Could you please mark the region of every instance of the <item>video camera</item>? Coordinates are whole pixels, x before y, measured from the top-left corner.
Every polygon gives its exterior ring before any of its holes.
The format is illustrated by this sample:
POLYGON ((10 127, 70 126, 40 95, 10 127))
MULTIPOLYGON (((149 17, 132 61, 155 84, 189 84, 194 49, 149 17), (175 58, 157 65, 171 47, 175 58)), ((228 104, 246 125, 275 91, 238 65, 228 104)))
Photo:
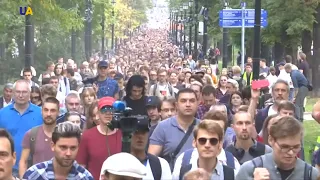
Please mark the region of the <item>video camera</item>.
POLYGON ((113 105, 114 111, 112 120, 108 126, 111 129, 121 129, 122 133, 122 152, 130 152, 131 140, 132 134, 137 131, 149 131, 150 123, 148 116, 138 115, 131 115, 132 113, 132 109, 128 107, 126 107, 125 103, 121 101, 117 101, 113 103, 113 105))

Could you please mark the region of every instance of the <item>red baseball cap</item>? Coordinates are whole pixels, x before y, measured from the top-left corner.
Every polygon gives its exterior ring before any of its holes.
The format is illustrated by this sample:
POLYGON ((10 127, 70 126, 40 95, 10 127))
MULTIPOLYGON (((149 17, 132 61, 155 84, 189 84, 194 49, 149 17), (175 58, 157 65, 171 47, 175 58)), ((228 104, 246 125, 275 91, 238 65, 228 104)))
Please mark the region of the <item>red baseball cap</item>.
POLYGON ((98 103, 98 108, 99 110, 104 107, 106 106, 110 106, 112 107, 114 102, 117 101, 112 97, 104 97, 100 99, 98 103))

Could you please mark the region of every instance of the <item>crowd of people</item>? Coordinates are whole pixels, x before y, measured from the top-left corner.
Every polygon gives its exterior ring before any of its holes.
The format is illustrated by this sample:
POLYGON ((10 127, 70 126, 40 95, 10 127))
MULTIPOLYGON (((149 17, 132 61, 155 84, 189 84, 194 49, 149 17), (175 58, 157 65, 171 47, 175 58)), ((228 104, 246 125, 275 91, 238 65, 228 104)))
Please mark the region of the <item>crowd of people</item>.
MULTIPOLYGON (((167 31, 162 29, 142 29, 136 35, 120 44, 115 55, 107 60, 103 54, 96 54, 87 61, 82 62, 79 68, 74 60, 60 58, 55 62, 48 62, 46 71, 37 76, 34 68, 24 68, 21 73, 22 78, 13 83, 5 84, 3 91, 3 96, 0 100, 0 180, 19 179, 39 180, 56 179, 88 180, 95 179, 122 180, 126 179, 165 180, 173 179, 186 180, 202 179, 237 180, 253 179, 258 180, 285 179, 318 179, 319 158, 315 168, 304 161, 303 126, 304 101, 311 86, 308 80, 309 69, 305 54, 299 53, 300 65, 292 65, 292 59, 289 55, 281 62, 274 67, 267 67, 264 58, 260 62, 260 79, 267 80, 269 85, 259 88, 253 88, 252 58, 248 58, 244 71, 237 65, 227 69, 219 69, 217 64, 212 64, 212 60, 194 60, 191 55, 183 57, 179 56, 179 48, 168 39, 167 31), (136 128, 131 135, 129 152, 123 152, 123 134, 121 129, 114 128, 111 122, 114 118, 115 111, 114 104, 117 100, 122 101, 131 109, 131 115, 147 116, 149 120, 148 126, 136 128)), ((320 102, 314 108, 313 117, 320 122, 320 102)))

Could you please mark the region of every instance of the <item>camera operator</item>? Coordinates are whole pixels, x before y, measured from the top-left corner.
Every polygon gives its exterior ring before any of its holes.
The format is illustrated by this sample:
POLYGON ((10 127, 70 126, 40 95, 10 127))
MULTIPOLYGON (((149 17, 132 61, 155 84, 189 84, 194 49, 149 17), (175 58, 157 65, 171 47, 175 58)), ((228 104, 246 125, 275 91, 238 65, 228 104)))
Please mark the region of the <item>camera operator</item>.
POLYGON ((194 118, 197 110, 198 102, 196 94, 192 89, 188 88, 179 91, 177 95, 177 105, 176 103, 177 111, 177 115, 159 123, 155 130, 150 138, 150 145, 148 151, 152 154, 163 157, 169 162, 171 168, 173 168, 174 162, 177 156, 181 153, 188 149, 192 148, 192 142, 193 138, 190 135, 195 125, 199 123, 200 121, 194 118))
POLYGON ((134 75, 132 76, 131 76, 126 85, 126 95, 123 99, 126 103, 127 107, 130 107, 132 110, 131 115, 147 115, 146 105, 146 101, 145 90, 146 92, 145 86, 145 82, 142 76, 140 75, 134 75))
POLYGON ((148 142, 149 132, 149 128, 148 126, 144 127, 138 126, 138 130, 134 132, 131 141, 131 154, 138 158, 141 162, 147 169, 147 174, 143 179, 147 180, 151 179, 158 180, 164 180, 171 179, 171 172, 170 167, 167 161, 162 158, 156 156, 151 154, 146 153, 146 149, 145 149, 148 142))

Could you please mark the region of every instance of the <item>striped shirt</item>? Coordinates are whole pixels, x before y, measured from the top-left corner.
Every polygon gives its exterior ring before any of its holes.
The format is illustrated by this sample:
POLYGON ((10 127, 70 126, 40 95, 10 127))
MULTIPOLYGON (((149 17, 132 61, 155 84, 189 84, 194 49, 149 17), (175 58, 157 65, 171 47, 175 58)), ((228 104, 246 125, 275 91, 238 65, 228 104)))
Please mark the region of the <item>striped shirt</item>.
MULTIPOLYGON (((27 170, 23 176, 23 180, 53 180, 57 179, 55 177, 53 165, 53 159, 51 159, 51 160, 39 163, 34 165, 27 170)), ((90 172, 83 167, 79 165, 76 161, 74 161, 71 169, 66 179, 69 180, 93 180, 93 177, 90 172)))

